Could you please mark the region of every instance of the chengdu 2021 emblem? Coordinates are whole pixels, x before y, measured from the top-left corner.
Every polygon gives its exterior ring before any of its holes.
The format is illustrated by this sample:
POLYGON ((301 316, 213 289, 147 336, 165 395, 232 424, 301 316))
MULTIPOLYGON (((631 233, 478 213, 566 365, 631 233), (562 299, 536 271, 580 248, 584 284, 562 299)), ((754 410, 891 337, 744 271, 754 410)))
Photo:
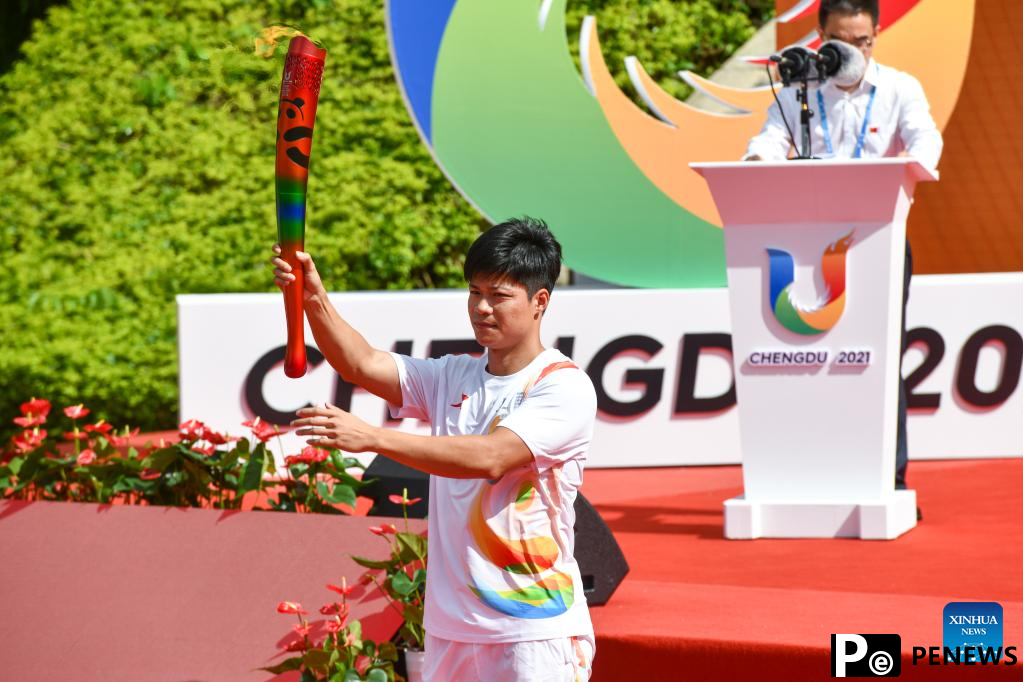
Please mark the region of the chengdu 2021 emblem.
MULTIPOLYGON (((588 16, 579 35, 582 72, 575 68, 566 39, 565 12, 567 0, 386 0, 387 26, 395 71, 412 118, 435 159, 455 187, 489 220, 527 213, 546 218, 564 245, 569 265, 590 276, 625 285, 644 287, 725 287, 724 249, 719 217, 703 180, 687 166, 690 162, 740 159, 748 139, 759 130, 772 97, 770 90, 725 88, 686 71, 678 74, 692 85, 734 108, 731 115, 713 114, 676 100, 656 84, 637 59, 628 58, 623 66, 648 107, 640 108, 618 88, 600 50, 596 20, 588 16)), ((953 110, 965 72, 973 26, 974 0, 881 0, 882 37, 874 51, 878 61, 906 71, 921 79, 939 126, 944 127, 953 110), (922 49, 939 34, 942 49, 922 49)), ((816 12, 817 0, 778 0, 779 22, 797 22, 816 12)), ((816 34, 811 33, 802 42, 812 46, 816 34)))
POLYGON ((823 300, 816 306, 800 306, 794 299, 792 288, 795 282, 794 258, 785 250, 773 248, 767 249, 769 260, 769 304, 778 322, 786 329, 797 334, 810 336, 821 334, 833 328, 844 313, 846 298, 846 256, 853 242, 853 234, 851 232, 827 246, 821 260, 821 273, 826 290, 823 300))

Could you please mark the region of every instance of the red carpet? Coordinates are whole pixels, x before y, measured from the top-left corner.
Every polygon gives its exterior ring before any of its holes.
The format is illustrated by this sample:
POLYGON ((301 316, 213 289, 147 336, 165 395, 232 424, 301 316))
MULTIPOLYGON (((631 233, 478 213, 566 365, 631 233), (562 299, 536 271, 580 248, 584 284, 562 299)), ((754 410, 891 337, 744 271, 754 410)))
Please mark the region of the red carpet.
POLYGON ((912 665, 912 646, 942 647, 942 608, 950 601, 998 601, 1004 608, 1004 646, 1023 646, 1023 546, 1021 542, 1023 459, 911 463, 909 482, 916 490, 925 519, 919 526, 895 541, 825 540, 774 540, 732 541, 723 539, 722 501, 741 492, 740 467, 608 470, 588 470, 583 492, 608 522, 632 569, 607 606, 592 609, 599 644, 593 680, 679 680, 726 679, 793 680, 830 678, 830 633, 897 633, 903 638, 902 678, 917 679, 1023 679, 1023 661, 1012 667, 912 665))

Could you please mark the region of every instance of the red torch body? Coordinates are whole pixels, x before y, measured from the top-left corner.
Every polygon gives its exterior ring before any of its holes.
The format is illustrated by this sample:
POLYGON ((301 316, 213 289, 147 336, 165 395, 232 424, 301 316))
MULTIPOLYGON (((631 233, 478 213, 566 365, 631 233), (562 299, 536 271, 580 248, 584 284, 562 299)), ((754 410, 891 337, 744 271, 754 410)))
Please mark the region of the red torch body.
POLYGON ((304 289, 303 269, 294 256, 297 251, 304 250, 307 186, 315 118, 326 52, 304 36, 297 36, 290 41, 282 78, 277 127, 275 176, 278 235, 283 259, 289 263, 296 278, 284 291, 284 298, 287 327, 287 346, 285 358, 285 374, 295 379, 304 375, 307 367, 304 337, 303 295, 304 289))

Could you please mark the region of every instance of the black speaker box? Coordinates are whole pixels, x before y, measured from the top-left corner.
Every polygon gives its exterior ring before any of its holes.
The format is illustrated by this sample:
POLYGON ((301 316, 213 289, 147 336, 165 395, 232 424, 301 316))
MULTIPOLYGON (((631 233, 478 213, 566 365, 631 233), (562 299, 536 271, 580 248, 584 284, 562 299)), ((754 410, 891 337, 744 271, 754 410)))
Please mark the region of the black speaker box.
MULTIPOLYGON (((608 601, 629 570, 627 562, 614 536, 598 513, 583 495, 578 494, 574 504, 576 517, 574 556, 580 568, 585 594, 589 605, 603 605, 608 601)), ((423 518, 427 515, 429 492, 429 475, 398 463, 384 456, 377 456, 366 469, 364 479, 370 483, 359 493, 375 501, 369 512, 370 516, 403 517, 402 506, 388 501, 388 495, 399 495, 407 488, 409 498, 422 498, 424 502, 408 507, 408 517, 423 518)))

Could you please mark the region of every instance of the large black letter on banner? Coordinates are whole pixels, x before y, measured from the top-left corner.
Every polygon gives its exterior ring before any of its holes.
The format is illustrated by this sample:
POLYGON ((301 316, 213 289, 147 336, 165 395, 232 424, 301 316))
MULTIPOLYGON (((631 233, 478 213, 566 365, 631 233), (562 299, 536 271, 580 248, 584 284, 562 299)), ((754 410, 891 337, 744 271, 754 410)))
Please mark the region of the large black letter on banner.
POLYGON ((664 347, 660 342, 650 337, 641 335, 630 335, 613 340, 598 351, 591 361, 586 371, 595 387, 598 409, 606 414, 617 417, 630 417, 638 415, 650 409, 659 401, 663 384, 663 369, 630 369, 625 372, 624 379, 625 384, 643 384, 646 389, 640 399, 630 402, 617 401, 608 394, 603 383, 603 375, 607 365, 616 356, 627 351, 639 351, 651 358, 664 347))
POLYGON ((683 335, 678 384, 674 409, 674 414, 691 413, 706 413, 715 412, 729 408, 736 404, 736 393, 734 371, 730 387, 724 394, 708 397, 695 397, 695 390, 699 359, 702 352, 707 349, 716 349, 732 354, 731 335, 724 333, 693 333, 683 335))
MULTIPOLYGON (((286 412, 274 409, 267 402, 263 394, 263 383, 266 376, 273 367, 283 362, 285 356, 286 346, 280 346, 269 351, 260 358, 250 370, 246 377, 244 384, 244 392, 247 405, 252 411, 255 416, 271 424, 282 425, 289 424, 295 417, 295 411, 286 412)), ((323 363, 324 357, 316 348, 306 345, 305 349, 309 366, 315 367, 323 363)), ((310 402, 295 408, 295 410, 311 406, 310 402)))

